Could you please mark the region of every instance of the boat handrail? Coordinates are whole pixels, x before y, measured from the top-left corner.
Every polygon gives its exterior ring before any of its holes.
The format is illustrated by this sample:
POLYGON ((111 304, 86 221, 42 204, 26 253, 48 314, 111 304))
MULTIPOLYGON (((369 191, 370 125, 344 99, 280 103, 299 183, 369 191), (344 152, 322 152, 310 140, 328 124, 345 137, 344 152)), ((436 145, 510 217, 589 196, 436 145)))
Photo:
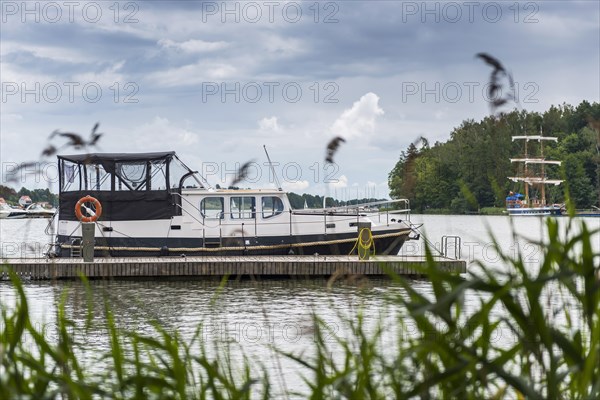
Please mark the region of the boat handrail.
POLYGON ((353 211, 351 215, 356 215, 357 219, 362 216, 378 217, 378 221, 381 222, 381 216, 385 213, 386 220, 386 224, 389 225, 390 220, 389 216, 391 215, 403 214, 407 215, 407 220, 410 221, 410 203, 409 199, 395 199, 393 200, 389 200, 358 204, 354 205, 341 206, 322 208, 301 209, 291 210, 295 214, 309 213, 312 214, 322 214, 326 215, 335 213, 340 214, 349 213, 348 211, 353 211), (397 204, 400 203, 404 204, 404 209, 391 210, 387 209, 383 212, 379 210, 371 212, 364 210, 366 211, 361 212, 360 207, 371 206, 386 204, 397 204))
POLYGON ((411 210, 409 209, 402 209, 398 210, 389 210, 388 212, 391 214, 399 214, 410 213, 411 210))
MULTIPOLYGON (((378 222, 382 222, 382 216, 385 216, 385 222, 389 227, 390 219, 390 215, 407 215, 406 221, 410 221, 410 208, 394 210, 390 210, 371 212, 359 212, 357 205, 351 206, 333 207, 318 209, 292 209, 288 210, 289 217, 289 221, 283 222, 268 222, 269 225, 274 225, 292 223, 291 219, 293 215, 307 214, 318 215, 323 215, 325 218, 321 221, 302 221, 301 224, 316 224, 323 223, 326 235, 327 231, 327 216, 335 214, 340 215, 348 215, 348 220, 355 219, 357 220, 362 216, 373 218, 378 218, 378 222), (351 209, 352 213, 349 212, 351 209)), ((201 221, 179 204, 175 203, 175 205, 203 226, 207 227, 204 217, 201 221)), ((402 203, 409 206, 409 199, 397 199, 395 200, 381 201, 367 204, 372 204, 402 203)), ((173 192, 172 194, 178 196, 201 215, 201 210, 188 200, 186 197, 179 193, 173 192)), ((234 226, 239 225, 238 220, 232 223, 224 222, 220 218, 218 226, 234 226)), ((257 218, 253 218, 255 234, 257 233, 257 218)), ((215 229, 217 226, 208 226, 215 229)), ((396 222, 392 218, 390 222, 396 222)))
MULTIPOLYGON (((403 211, 410 211, 410 199, 394 199, 392 200, 388 200, 365 203, 356 204, 341 206, 334 206, 322 208, 311 208, 307 210, 314 211, 327 211, 349 209, 356 209, 362 207, 376 206, 378 205, 389 204, 404 203, 406 207, 400 210, 403 211)), ((304 209, 296 209, 293 211, 300 211, 304 209)), ((399 211, 397 210, 390 210, 393 211, 399 211)))
POLYGON ((53 236, 54 234, 53 229, 54 221, 58 214, 58 209, 50 218, 48 223, 44 231, 45 234, 49 236, 53 236))

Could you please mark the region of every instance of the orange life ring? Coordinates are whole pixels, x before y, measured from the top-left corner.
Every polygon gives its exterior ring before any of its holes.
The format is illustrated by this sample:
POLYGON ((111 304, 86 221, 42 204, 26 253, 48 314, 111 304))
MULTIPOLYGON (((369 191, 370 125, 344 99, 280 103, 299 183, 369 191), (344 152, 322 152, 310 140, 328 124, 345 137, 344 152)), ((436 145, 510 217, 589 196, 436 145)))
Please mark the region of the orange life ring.
POLYGON ((82 198, 76 203, 75 208, 75 214, 79 221, 84 222, 94 222, 100 218, 102 211, 102 207, 100 201, 93 197, 88 195, 82 198), (94 214, 91 216, 84 216, 81 210, 82 207, 85 202, 90 202, 94 204, 95 210, 94 214))

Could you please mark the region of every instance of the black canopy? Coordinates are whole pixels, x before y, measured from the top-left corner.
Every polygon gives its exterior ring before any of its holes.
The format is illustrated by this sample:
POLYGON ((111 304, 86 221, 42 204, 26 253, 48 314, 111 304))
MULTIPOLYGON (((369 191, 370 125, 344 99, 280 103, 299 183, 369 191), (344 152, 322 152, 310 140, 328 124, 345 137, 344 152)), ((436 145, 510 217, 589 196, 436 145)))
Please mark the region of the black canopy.
POLYGON ((142 161, 146 160, 151 161, 173 157, 175 154, 174 150, 169 152, 136 153, 96 153, 72 155, 59 155, 58 158, 68 160, 73 162, 82 163, 106 161, 142 161))
POLYGON ((103 166, 105 170, 113 174, 115 170, 115 163, 119 162, 152 161, 165 160, 169 162, 176 153, 172 151, 170 152, 136 153, 96 153, 73 155, 66 155, 58 156, 59 161, 60 159, 81 164, 99 164, 103 166))
POLYGON ((180 214, 177 205, 181 201, 176 195, 178 188, 170 188, 169 175, 169 165, 176 153, 170 152, 138 153, 98 153, 58 156, 61 173, 61 189, 59 198, 60 220, 76 220, 74 209, 75 205, 79 199, 86 195, 90 195, 96 198, 102 203, 103 213, 100 220, 105 221, 167 219, 180 214), (157 162, 166 164, 163 189, 152 189, 149 182, 152 178, 149 173, 144 177, 147 181, 144 190, 115 190, 115 171, 119 163, 127 163, 130 162, 157 162), (86 166, 93 165, 102 165, 105 171, 113 176, 109 182, 110 190, 88 189, 82 189, 80 175, 79 186, 74 190, 62 190, 65 179, 62 170, 63 161, 74 163, 86 166))

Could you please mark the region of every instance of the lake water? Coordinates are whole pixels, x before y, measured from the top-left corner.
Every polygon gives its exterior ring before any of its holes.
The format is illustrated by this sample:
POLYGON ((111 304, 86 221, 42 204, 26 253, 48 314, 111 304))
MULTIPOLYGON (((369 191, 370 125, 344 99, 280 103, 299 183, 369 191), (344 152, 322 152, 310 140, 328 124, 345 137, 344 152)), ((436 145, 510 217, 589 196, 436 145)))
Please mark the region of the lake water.
MULTIPOLYGON (((191 337, 200 323, 204 324, 201 337, 208 343, 231 343, 240 347, 233 354, 240 359, 242 353, 264 364, 268 371, 278 377, 273 383, 277 392, 303 388, 298 365, 276 354, 269 345, 288 351, 310 355, 314 339, 312 312, 317 313, 334 332, 344 335, 344 317, 352 318, 361 308, 369 323, 373 324, 379 319, 389 322, 390 327, 395 327, 394 320, 398 310, 386 300, 386 296, 402 292, 397 285, 385 279, 373 279, 356 282, 338 282, 330 289, 325 279, 308 280, 273 280, 230 282, 212 304, 219 282, 214 280, 160 281, 92 281, 91 285, 95 307, 95 318, 99 321, 103 320, 102 306, 104 297, 109 299, 119 328, 141 332, 151 332, 151 320, 159 321, 167 330, 177 329, 184 337, 191 337)), ((479 216, 444 216, 412 215, 412 223, 422 223, 421 232, 437 248, 443 235, 461 236, 461 257, 469 262, 470 268, 475 268, 475 260, 482 260, 490 268, 505 269, 491 243, 490 233, 494 235, 503 252, 514 254, 520 251, 526 261, 534 268, 538 265, 541 257, 540 243, 544 241, 544 219, 533 217, 511 218, 504 216, 483 217, 479 216)), ((47 333, 51 339, 55 333, 51 330, 57 303, 67 289, 66 314, 82 326, 86 317, 85 289, 80 282, 56 282, 26 282, 25 287, 33 319, 40 326, 48 324, 47 333)), ((36 256, 50 240, 44 233, 47 220, 1 220, 0 225, 0 240, 3 257, 36 256)), ((82 338, 91 355, 109 347, 105 331, 100 330, 82 338)), ((0 282, 0 303, 10 307, 14 302, 14 293, 10 282, 0 282)), ((424 247, 421 240, 407 243, 400 254, 422 254, 424 247)), ((423 294, 432 294, 427 280, 412 280, 413 286, 423 294)), ((464 307, 473 309, 479 306, 479 299, 466 297, 464 307)), ((588 228, 600 229, 600 218, 587 218, 588 228)), ((594 242, 596 252, 600 252, 600 235, 594 242)), ((568 218, 558 218, 559 223, 565 227, 568 222, 568 218)), ((510 336, 498 340, 511 341, 510 336)))

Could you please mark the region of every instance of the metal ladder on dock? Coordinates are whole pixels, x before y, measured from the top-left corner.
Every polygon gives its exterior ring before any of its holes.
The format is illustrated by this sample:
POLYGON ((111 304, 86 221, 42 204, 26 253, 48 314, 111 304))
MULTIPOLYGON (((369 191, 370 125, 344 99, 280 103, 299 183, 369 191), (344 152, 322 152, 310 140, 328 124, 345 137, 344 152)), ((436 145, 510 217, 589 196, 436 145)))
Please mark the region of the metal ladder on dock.
POLYGON ((81 239, 72 239, 70 245, 71 243, 70 256, 72 258, 81 258, 82 256, 81 239))
POLYGON ((457 260, 461 258, 461 245, 462 241, 460 236, 452 235, 443 235, 441 241, 441 252, 443 256, 447 258, 451 258, 457 260), (449 247, 451 244, 453 251, 453 257, 449 257, 449 247))

